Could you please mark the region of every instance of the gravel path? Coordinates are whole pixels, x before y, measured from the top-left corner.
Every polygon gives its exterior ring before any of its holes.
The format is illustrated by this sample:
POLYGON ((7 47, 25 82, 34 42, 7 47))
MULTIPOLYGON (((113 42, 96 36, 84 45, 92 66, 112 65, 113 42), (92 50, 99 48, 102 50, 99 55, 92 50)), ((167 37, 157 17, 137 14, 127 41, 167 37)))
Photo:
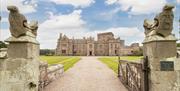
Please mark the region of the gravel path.
POLYGON ((67 71, 66 71, 62 77, 48 85, 45 89, 45 91, 127 91, 120 81, 117 77, 117 75, 110 69, 104 64, 99 61, 98 61, 97 57, 82 57, 82 60, 81 60, 77 63, 71 68, 67 71))

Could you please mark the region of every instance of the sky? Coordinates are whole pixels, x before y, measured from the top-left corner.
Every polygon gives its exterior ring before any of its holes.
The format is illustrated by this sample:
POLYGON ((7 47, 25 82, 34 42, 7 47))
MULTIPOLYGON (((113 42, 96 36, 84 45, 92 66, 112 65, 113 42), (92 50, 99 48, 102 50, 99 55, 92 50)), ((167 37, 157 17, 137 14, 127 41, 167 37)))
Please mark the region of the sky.
POLYGON ((57 40, 61 32, 66 35, 70 38, 80 38, 87 37, 91 36, 97 38, 97 33, 108 32, 114 32, 115 37, 119 37, 124 40, 126 45, 129 45, 134 42, 138 43, 142 43, 144 38, 144 32, 143 23, 144 19, 148 19, 152 20, 157 14, 161 12, 162 8, 165 4, 170 3, 175 6, 174 12, 173 35, 174 33, 178 39, 179 35, 179 23, 178 21, 180 17, 180 0, 0 0, 0 15, 2 19, 0 23, 0 40, 3 41, 9 37, 10 37, 8 17, 9 12, 7 10, 7 5, 16 5, 19 9, 21 13, 25 15, 28 21, 37 20, 39 24, 37 40, 40 42, 40 49, 55 49, 57 44, 57 40))

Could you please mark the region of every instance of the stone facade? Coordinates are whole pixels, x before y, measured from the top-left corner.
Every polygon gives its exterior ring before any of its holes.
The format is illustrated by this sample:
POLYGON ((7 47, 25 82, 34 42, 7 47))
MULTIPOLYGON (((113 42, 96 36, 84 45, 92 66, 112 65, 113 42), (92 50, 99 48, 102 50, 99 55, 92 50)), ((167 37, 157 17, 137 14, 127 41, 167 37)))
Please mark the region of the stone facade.
MULTIPOLYGON (((128 51, 134 49, 134 46, 128 46, 128 49, 124 44, 124 40, 122 40, 119 38, 115 38, 113 33, 111 32, 107 32, 105 33, 101 33, 97 34, 97 40, 96 40, 92 37, 85 38, 85 37, 82 39, 70 39, 65 35, 60 34, 60 36, 58 40, 56 51, 56 55, 67 55, 84 56, 115 56, 119 54, 120 55, 125 55, 131 52, 128 51), (125 50, 127 52, 122 52, 125 50)), ((135 47, 139 48, 139 45, 135 47)))
POLYGON ((121 49, 121 54, 124 55, 133 55, 133 52, 136 51, 140 51, 140 48, 139 43, 133 43, 129 46, 125 46, 122 48, 121 49))

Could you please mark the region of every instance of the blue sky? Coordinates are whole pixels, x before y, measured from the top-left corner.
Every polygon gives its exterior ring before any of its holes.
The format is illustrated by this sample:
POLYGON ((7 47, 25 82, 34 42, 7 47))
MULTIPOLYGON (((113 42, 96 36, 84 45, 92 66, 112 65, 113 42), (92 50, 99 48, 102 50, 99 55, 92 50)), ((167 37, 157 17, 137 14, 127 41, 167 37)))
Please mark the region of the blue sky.
POLYGON ((24 14, 29 21, 33 20, 37 20, 39 23, 38 35, 37 39, 40 43, 42 48, 47 48, 54 49, 56 46, 58 37, 60 33, 64 33, 70 38, 74 37, 75 38, 79 38, 91 36, 96 37, 96 34, 102 32, 114 32, 115 36, 125 40, 126 45, 136 42, 140 43, 143 41, 144 37, 143 21, 147 18, 152 20, 155 16, 157 14, 161 11, 162 7, 167 3, 171 3, 175 5, 174 14, 175 14, 174 21, 174 27, 173 32, 177 37, 179 36, 178 31, 179 24, 178 22, 180 15, 180 0, 0 0, 0 9, 1 11, 0 16, 2 16, 0 36, 0 40, 4 40, 10 36, 9 29, 8 16, 8 12, 6 8, 9 5, 15 5, 20 8, 20 12, 24 14))

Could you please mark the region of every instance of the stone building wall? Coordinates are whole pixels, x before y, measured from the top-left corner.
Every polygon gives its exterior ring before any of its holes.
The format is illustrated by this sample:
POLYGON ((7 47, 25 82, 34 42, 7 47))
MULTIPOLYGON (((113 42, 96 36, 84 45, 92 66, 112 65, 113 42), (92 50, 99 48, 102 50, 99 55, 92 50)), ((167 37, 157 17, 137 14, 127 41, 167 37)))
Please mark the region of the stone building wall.
POLYGON ((56 55, 66 56, 70 55, 81 56, 115 56, 119 54, 120 55, 125 55, 129 53, 129 51, 134 49, 140 46, 137 44, 133 44, 129 47, 128 48, 124 46, 124 40, 122 40, 119 38, 115 38, 113 33, 111 32, 107 32, 105 33, 101 33, 97 34, 97 39, 96 41, 93 37, 89 37, 81 39, 70 39, 65 35, 60 34, 60 36, 58 40, 56 51, 56 55), (126 52, 123 52, 124 51, 126 52))

